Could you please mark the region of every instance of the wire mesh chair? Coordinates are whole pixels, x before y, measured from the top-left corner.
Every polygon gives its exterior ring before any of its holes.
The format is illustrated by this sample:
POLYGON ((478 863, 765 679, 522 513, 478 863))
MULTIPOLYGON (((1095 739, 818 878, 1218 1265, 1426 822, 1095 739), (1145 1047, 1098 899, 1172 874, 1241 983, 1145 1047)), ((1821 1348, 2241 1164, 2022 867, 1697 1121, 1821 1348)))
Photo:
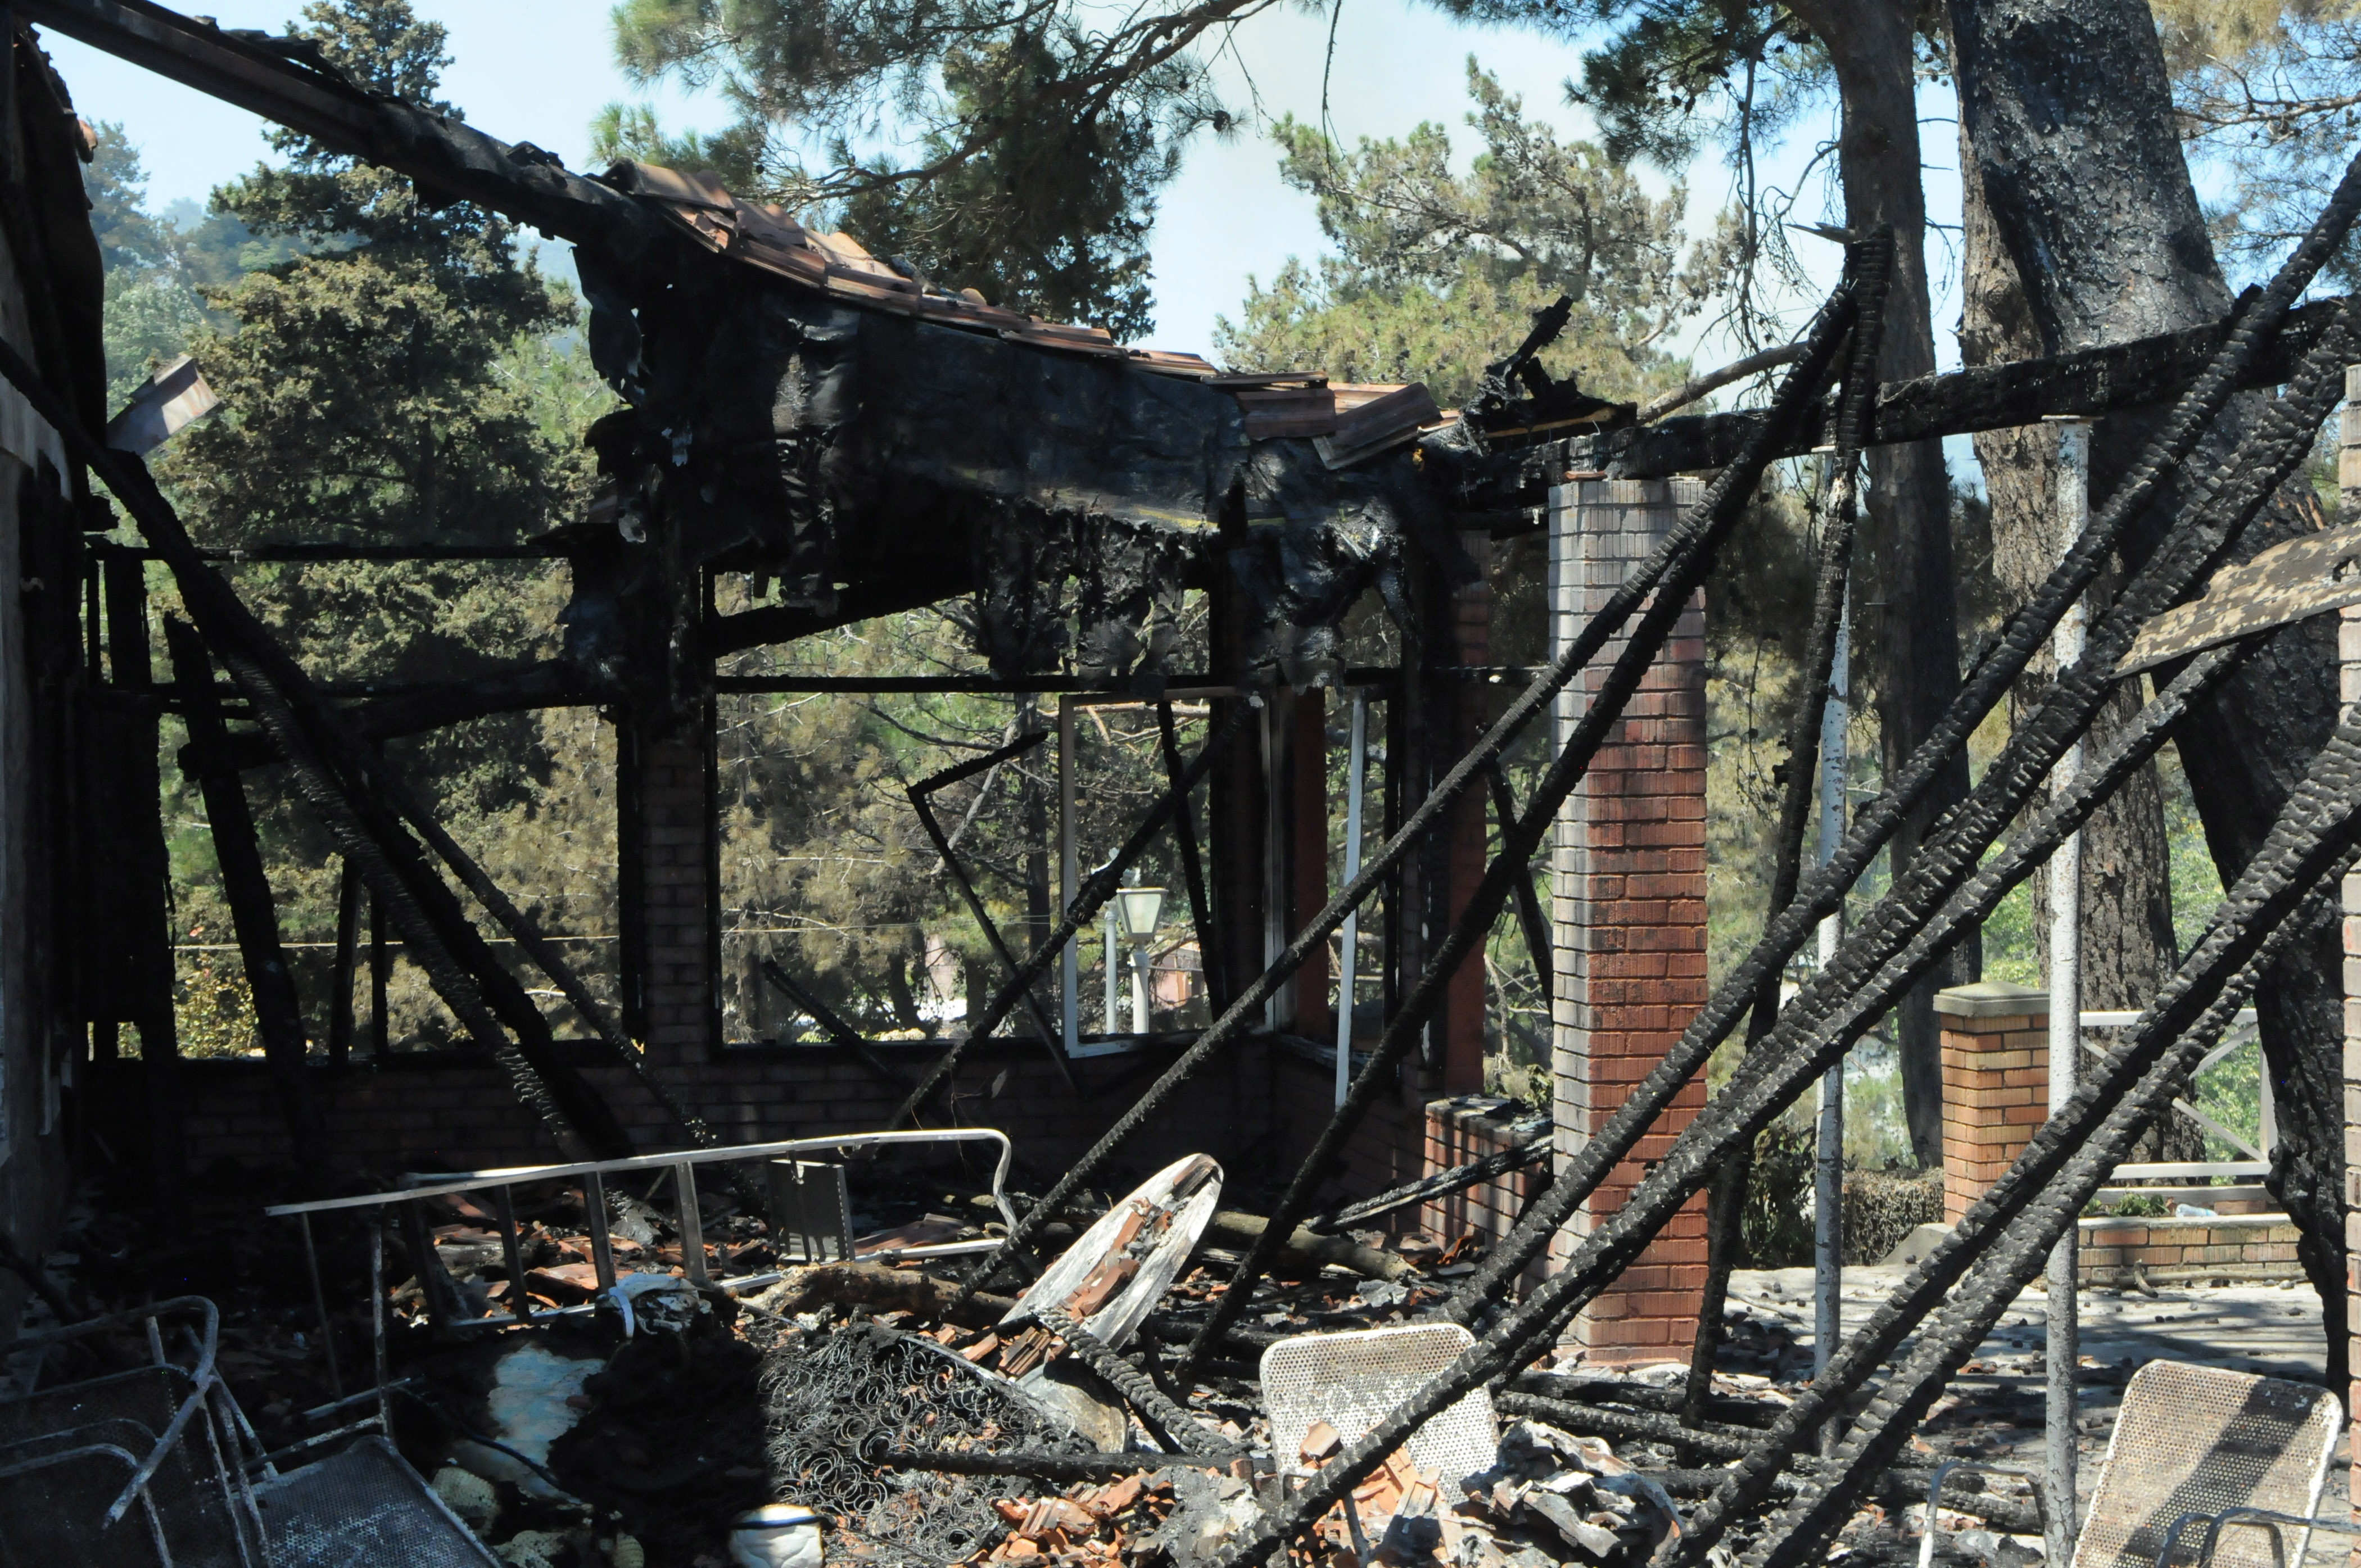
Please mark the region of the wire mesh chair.
MULTIPOLYGON (((2335 1396, 2311 1385, 2177 1362, 2153 1360, 2130 1378, 2090 1507, 2077 1536, 2071 1568, 2280 1568, 2302 1559, 2314 1528, 2349 1529, 2314 1518, 2345 1418, 2335 1396)), ((2026 1474, 1996 1466, 1948 1464, 1938 1470, 1929 1492, 1923 1563, 1930 1560, 1937 1531, 1937 1507, 1945 1478, 1962 1469, 2026 1474)), ((2058 1505, 2033 1477, 2046 1514, 2058 1505)))
POLYGON ((23 1388, 0 1401, 0 1516, 9 1521, 0 1539, 0 1563, 167 1564, 179 1568, 260 1568, 265 1560, 261 1526, 245 1479, 245 1428, 214 1369, 218 1318, 211 1301, 187 1296, 26 1336, 16 1343, 35 1354, 23 1388), (38 1382, 49 1352, 62 1343, 126 1328, 144 1332, 151 1360, 147 1366, 44 1388, 38 1382), (136 1508, 143 1523, 123 1524, 136 1508))

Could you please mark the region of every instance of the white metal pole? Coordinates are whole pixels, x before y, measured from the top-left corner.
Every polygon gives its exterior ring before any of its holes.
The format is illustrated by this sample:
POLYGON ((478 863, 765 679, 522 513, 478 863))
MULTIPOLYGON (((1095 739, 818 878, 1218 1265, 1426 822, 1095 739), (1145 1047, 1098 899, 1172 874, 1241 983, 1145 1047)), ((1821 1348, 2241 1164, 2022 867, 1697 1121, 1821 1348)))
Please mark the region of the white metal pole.
MULTIPOLYGON (((1843 1139, 1844 1135, 1844 1064, 1840 1059, 1820 1080, 1816 1149, 1814 1228, 1815 1303, 1814 1376, 1825 1370, 1841 1339, 1843 1139)), ((1824 866, 1833 858, 1845 831, 1845 789, 1848 773, 1850 591, 1842 598, 1819 741, 1819 828, 1816 861, 1824 866)), ((1818 927, 1818 961, 1824 966, 1832 959, 1842 933, 1841 911, 1826 916, 1818 927)), ((1832 1423, 1825 1431, 1831 1438, 1837 1430, 1832 1423)))
MULTIPOLYGON (((1344 881, 1349 884, 1360 871, 1367 699, 1365 692, 1354 694, 1349 739, 1346 817, 1343 868, 1344 881)), ((1351 1079, 1351 1049, 1357 935, 1357 909, 1348 914, 1342 927, 1336 1018, 1334 1093, 1336 1106, 1344 1105, 1351 1079)))
MULTIPOLYGON (((2063 1564, 2072 1557, 2077 1530, 2079 1309, 2078 1297, 2078 1227, 2070 1227, 2052 1251, 2047 1266, 2045 1468, 2050 1500, 2046 1544, 2048 1562, 2063 1564)), ((2081 1011, 2079 835, 2069 835, 2053 854, 2048 868, 2049 900, 2049 992, 2048 1088, 2050 1113, 2059 1113, 2077 1088, 2081 1011)), ((2054 420, 2058 433, 2058 491, 2055 499, 2057 557, 2062 558, 2088 524, 2089 422, 2071 418, 2054 420)), ((2053 654, 2060 673, 2080 661, 2083 653, 2086 613, 2079 601, 2069 608, 2053 633, 2053 654)), ((2065 792, 2082 767, 2083 748, 2079 740, 2065 752, 2052 774, 2052 796, 2065 792)))
MULTIPOLYGON (((1071 694, 1060 697, 1058 764, 1060 863, 1059 911, 1071 907, 1080 882, 1075 838, 1075 782, 1076 705, 1071 694)), ((1061 1022, 1064 1048, 1070 1057, 1079 1047, 1079 951, 1077 942, 1070 937, 1060 955, 1061 992, 1061 1022)))
POLYGON ((1132 955, 1132 1029, 1135 1034, 1144 1036, 1149 1032, 1151 997, 1149 985, 1150 961, 1147 945, 1143 942, 1135 948, 1132 955))
POLYGON ((1110 1036, 1115 1033, 1118 1012, 1118 976, 1120 946, 1116 913, 1117 901, 1111 899, 1103 910, 1104 985, 1104 1029, 1110 1036))

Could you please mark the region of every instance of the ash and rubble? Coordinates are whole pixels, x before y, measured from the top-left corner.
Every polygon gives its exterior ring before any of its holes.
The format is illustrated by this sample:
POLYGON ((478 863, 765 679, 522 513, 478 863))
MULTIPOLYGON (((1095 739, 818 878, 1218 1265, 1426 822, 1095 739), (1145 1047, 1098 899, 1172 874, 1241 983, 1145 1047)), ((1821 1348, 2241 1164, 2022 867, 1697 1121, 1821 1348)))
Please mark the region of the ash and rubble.
MULTIPOLYGON (((1204 1244, 1141 1320, 1126 1360, 1161 1387, 1225 1456, 1174 1453, 1172 1437, 1038 1321, 1007 1321, 1017 1301, 987 1289, 954 1309, 955 1271, 852 1259, 785 1267, 744 1295, 687 1284, 676 1221, 637 1194, 610 1194, 610 1238, 636 1310, 631 1330, 591 1277, 588 1229, 577 1193, 518 1190, 522 1287, 544 1318, 539 1327, 457 1335, 433 1326, 421 1269, 389 1234, 387 1379, 398 1446, 445 1502, 513 1568, 842 1562, 900 1568, 1205 1564, 1352 1435, 1318 1423, 1288 1453, 1275 1452, 1257 1362, 1287 1338, 1416 1324, 1481 1254, 1478 1237, 1364 1230, 1351 1237, 1391 1278, 1300 1258, 1260 1286, 1241 1327, 1185 1387, 1170 1370, 1220 1292, 1235 1255, 1204 1244), (1018 1472, 980 1475, 929 1465, 944 1456, 1018 1472)), ((1809 1373, 1808 1284, 1792 1270, 1741 1272, 1698 1450, 1674 1433, 1686 1374, 1679 1364, 1595 1368, 1566 1350, 1511 1385, 1567 1420, 1500 1411, 1492 1465, 1454 1479, 1396 1453, 1290 1552, 1297 1564, 1480 1567, 1644 1563, 1722 1463, 1709 1439, 1769 1427, 1809 1373)), ((83 1317, 145 1297, 203 1292, 223 1308, 221 1369, 269 1449, 302 1442, 339 1421, 298 1245, 287 1227, 256 1223, 250 1188, 206 1193, 191 1229, 168 1237, 137 1212, 85 1202, 49 1269, 57 1307, 83 1317)), ((2006 1459, 2040 1439, 2039 1298, 2028 1296, 1931 1412, 1892 1485, 1856 1516, 1834 1555, 1864 1563, 1916 1560, 1927 1470, 1946 1458, 2006 1459)), ((2283 1318, 2290 1344, 2316 1321, 2317 1302, 2297 1288, 2086 1293, 2086 1321, 2123 1321, 2121 1346, 2102 1328, 2084 1364, 2086 1450, 2103 1454, 2110 1405, 2140 1352, 2203 1355, 2210 1329, 2234 1320, 2283 1318)), ((914 1182, 862 1194, 855 1212, 868 1255, 998 1233, 993 1197, 914 1182)), ((430 1197, 432 1264, 461 1299, 497 1317, 513 1288, 494 1217, 462 1195, 430 1197)), ((2031 1499, 1997 1477, 1985 1497, 1948 1492, 1938 1560, 2018 1567, 2040 1555, 2031 1499)), ((326 1300, 350 1377, 368 1336, 367 1281, 346 1261, 354 1236, 323 1233, 326 1300)), ((774 1261, 764 1222, 708 1193, 705 1243, 710 1265, 754 1271, 774 1261)), ((128 1335, 42 1369, 50 1383, 138 1357, 128 1335)), ((1101 1197, 1053 1222, 1052 1258, 1119 1205, 1101 1197)), ((1853 1289, 1867 1303, 1879 1271, 1862 1270, 1853 1289)), ((28 1331, 58 1315, 37 1301, 28 1331)))

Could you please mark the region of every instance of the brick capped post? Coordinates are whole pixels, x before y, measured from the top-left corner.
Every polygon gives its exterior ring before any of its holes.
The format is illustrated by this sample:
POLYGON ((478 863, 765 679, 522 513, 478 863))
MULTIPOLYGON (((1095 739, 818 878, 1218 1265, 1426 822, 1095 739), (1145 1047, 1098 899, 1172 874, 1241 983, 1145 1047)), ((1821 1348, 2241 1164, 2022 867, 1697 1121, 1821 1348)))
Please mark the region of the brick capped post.
POLYGON ((1954 1224, 2013 1163, 2048 1113, 2048 994, 2042 991, 1995 980, 1941 990, 1933 1001, 1940 1029, 1946 1222, 1954 1224))
MULTIPOLYGON (((1554 998, 1554 1065, 1559 1157, 1576 1149, 1671 1047, 1706 999, 1705 723, 1704 606, 1694 599, 1557 821, 1552 856, 1554 998)), ((1552 652, 1561 651, 1704 490, 1697 480, 1574 481, 1551 492, 1550 598, 1552 652)), ((1686 1205, 1631 1268, 1576 1321, 1570 1338, 1594 1364, 1681 1356, 1694 1334, 1706 1267, 1703 1200, 1686 1205)), ((1553 1245, 1553 1266, 1604 1215, 1613 1212, 1705 1102, 1703 1083, 1694 1081, 1607 1179, 1553 1245)), ((1554 705, 1554 740, 1563 747, 1625 642, 1611 641, 1554 705)))

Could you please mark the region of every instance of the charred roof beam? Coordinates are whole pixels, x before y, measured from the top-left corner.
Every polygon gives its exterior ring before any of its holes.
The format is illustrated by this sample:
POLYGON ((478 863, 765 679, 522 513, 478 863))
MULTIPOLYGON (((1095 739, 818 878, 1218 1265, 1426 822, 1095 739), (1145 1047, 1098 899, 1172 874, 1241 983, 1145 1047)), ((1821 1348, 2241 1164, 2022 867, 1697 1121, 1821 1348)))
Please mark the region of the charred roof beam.
POLYGON ((527 144, 507 144, 466 124, 363 89, 321 61, 306 61, 280 40, 227 31, 144 0, 17 0, 18 16, 208 94, 232 103, 346 153, 404 174, 438 193, 478 203, 557 237, 598 247, 628 266, 675 260, 691 250, 661 218, 628 195, 566 170, 555 157, 527 144))
MULTIPOLYGON (((2178 332, 2048 357, 1958 371, 1881 385, 1864 444, 1876 445, 2015 426, 2057 414, 2102 415, 2129 408, 2171 402, 2193 383, 2220 350, 2237 315, 2178 332)), ((1655 477, 1722 466, 1734 458, 1767 416, 1757 410, 1620 427, 1566 442, 1570 466, 1603 470, 1611 478, 1655 477)), ((2257 356, 2239 384, 2249 389, 2280 385, 2342 310, 2344 300, 2330 298, 2290 312, 2271 350, 2257 356)), ((1828 422, 1823 419, 1782 455, 1800 455, 1829 441, 1828 422)))

